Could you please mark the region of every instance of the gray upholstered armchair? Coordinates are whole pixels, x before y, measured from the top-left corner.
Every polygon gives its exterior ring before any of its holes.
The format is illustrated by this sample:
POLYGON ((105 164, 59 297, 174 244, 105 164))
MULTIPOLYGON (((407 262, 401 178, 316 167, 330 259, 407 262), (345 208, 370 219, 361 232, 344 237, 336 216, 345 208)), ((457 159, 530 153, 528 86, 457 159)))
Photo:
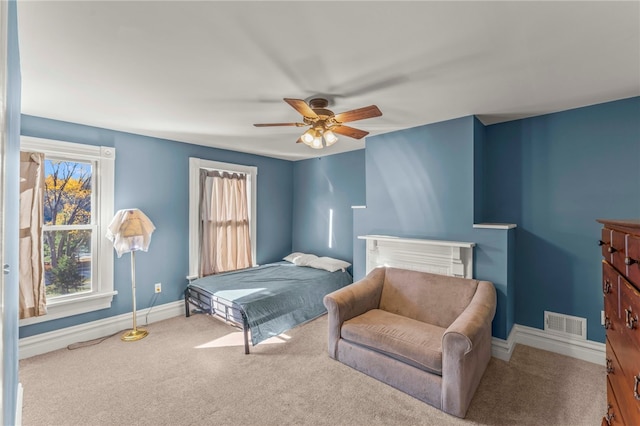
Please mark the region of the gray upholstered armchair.
POLYGON ((464 417, 482 376, 491 357, 491 325, 496 309, 496 293, 493 284, 489 282, 392 268, 376 268, 361 280, 325 296, 324 303, 328 310, 329 333, 328 338, 328 350, 331 357, 457 417, 464 417))

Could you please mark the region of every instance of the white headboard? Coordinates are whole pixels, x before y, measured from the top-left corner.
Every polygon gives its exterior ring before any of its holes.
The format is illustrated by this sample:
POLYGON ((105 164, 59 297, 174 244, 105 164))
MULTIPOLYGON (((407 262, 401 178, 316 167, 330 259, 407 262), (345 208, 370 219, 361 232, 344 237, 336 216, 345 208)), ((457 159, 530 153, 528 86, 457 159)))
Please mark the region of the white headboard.
POLYGON ((374 235, 358 236, 358 238, 366 240, 366 273, 379 266, 386 266, 404 269, 468 278, 473 278, 473 249, 476 243, 419 239, 374 235))

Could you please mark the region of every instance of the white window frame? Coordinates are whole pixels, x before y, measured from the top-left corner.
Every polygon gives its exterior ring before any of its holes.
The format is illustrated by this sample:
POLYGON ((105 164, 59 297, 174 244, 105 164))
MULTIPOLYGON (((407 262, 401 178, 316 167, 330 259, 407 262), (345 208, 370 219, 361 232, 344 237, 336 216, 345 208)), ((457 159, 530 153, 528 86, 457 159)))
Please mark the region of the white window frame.
POLYGON ((114 288, 114 251, 111 243, 106 237, 106 231, 114 212, 115 148, 111 147, 89 145, 46 139, 22 136, 20 150, 45 153, 45 157, 91 162, 95 165, 93 170, 94 194, 95 209, 92 213, 97 229, 97 241, 91 243, 97 252, 92 252, 92 264, 97 274, 92 275, 92 291, 70 296, 60 297, 47 302, 47 315, 28 318, 20 320, 20 327, 98 310, 110 308, 112 303, 113 297, 117 292, 114 288))
POLYGON ((199 277, 200 246, 199 243, 199 209, 200 189, 199 174, 201 169, 226 171, 234 173, 243 173, 248 176, 249 208, 249 213, 251 250, 253 266, 257 266, 256 260, 257 210, 257 182, 258 170, 256 166, 250 166, 206 160, 190 156, 189 161, 189 268, 188 279, 194 279, 199 277))

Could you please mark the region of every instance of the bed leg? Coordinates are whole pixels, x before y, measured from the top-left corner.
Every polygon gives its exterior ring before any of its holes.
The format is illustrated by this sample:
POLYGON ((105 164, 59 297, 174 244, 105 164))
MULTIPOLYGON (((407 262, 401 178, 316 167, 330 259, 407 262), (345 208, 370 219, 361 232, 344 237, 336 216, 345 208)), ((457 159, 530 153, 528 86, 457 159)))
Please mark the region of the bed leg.
POLYGON ((248 332, 246 324, 244 328, 243 326, 244 342, 245 350, 245 354, 250 354, 248 339, 248 332))
POLYGON ((185 290, 184 294, 185 308, 185 315, 186 317, 190 317, 190 310, 188 298, 188 290, 185 290))
POLYGON ((250 354, 249 344, 248 337, 248 333, 249 327, 248 322, 246 316, 244 312, 241 313, 242 316, 243 322, 243 333, 244 339, 245 355, 250 354))

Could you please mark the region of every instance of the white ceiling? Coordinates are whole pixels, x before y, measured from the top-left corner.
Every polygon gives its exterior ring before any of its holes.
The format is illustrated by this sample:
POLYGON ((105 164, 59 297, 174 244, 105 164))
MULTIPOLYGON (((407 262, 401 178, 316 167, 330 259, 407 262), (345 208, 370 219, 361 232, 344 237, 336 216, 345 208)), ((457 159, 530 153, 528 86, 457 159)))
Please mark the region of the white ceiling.
POLYGON ((640 2, 493 2, 369 1, 225 2, 145 1, 139 2, 57 1, 19 1, 17 7, 22 76, 22 112, 27 114, 191 143, 294 160, 364 148, 365 141, 345 137, 328 149, 317 151, 295 142, 304 129, 289 127, 255 128, 252 123, 301 121, 297 112, 281 100, 285 97, 305 99, 321 94, 329 95, 334 113, 374 104, 382 110, 383 116, 349 124, 373 135, 474 114, 488 124, 640 95, 640 2))

